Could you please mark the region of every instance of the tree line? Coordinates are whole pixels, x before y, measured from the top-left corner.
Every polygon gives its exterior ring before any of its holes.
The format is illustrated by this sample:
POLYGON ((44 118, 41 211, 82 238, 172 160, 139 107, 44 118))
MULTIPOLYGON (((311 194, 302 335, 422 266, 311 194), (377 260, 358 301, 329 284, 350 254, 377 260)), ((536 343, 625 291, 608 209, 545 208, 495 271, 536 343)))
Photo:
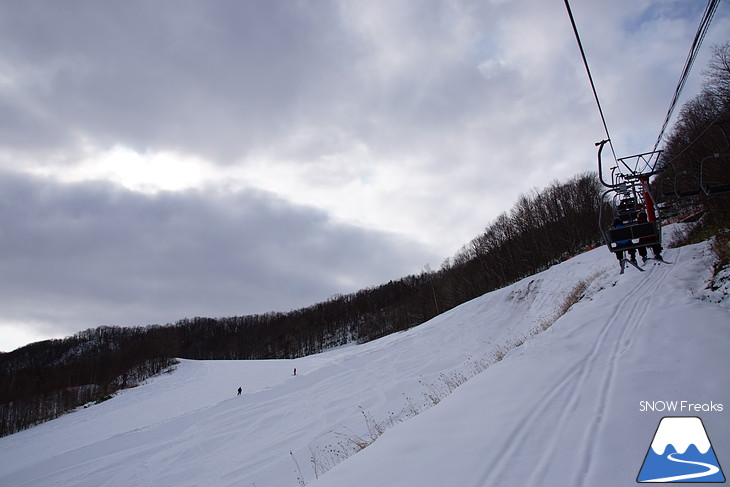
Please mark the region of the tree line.
POLYGON ((713 55, 704 73, 705 77, 701 93, 684 104, 671 131, 665 141, 659 164, 661 172, 652 182, 654 193, 662 200, 684 213, 692 211, 703 213, 703 227, 716 229, 727 227, 730 217, 730 42, 713 47, 713 55))

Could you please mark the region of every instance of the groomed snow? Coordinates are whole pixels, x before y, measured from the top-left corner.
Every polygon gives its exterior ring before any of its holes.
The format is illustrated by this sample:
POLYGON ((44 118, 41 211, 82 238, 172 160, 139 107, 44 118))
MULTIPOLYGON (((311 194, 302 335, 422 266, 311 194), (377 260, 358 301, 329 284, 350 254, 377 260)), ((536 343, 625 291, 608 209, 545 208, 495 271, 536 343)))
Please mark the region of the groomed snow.
POLYGON ((730 465, 730 316, 728 301, 702 299, 711 261, 705 244, 667 250, 664 257, 675 265, 648 266, 643 274, 631 268, 619 277, 616 259, 604 248, 593 250, 499 291, 478 298, 413 329, 363 345, 345 347, 298 360, 182 362, 175 371, 99 404, 0 440, 0 486, 199 486, 294 487, 305 484, 317 487, 430 486, 632 486, 662 416, 701 416, 721 465, 730 465), (642 411, 641 401, 685 401, 695 404, 723 404, 723 411, 642 411), (545 331, 533 334, 539 324, 550 323, 568 295, 584 280, 590 281, 580 301, 545 331), (325 472, 375 431, 385 431, 374 443, 325 472), (448 395, 454 384, 472 375, 469 380, 448 395))

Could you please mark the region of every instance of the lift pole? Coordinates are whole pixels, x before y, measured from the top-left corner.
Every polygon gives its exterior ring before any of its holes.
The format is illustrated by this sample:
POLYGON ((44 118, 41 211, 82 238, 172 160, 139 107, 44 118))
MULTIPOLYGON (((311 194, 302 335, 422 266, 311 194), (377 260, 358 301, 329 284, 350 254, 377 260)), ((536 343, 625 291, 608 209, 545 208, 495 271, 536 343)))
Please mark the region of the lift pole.
POLYGON ((639 178, 641 183, 644 201, 646 207, 647 219, 649 222, 653 222, 657 221, 654 203, 650 193, 649 182, 649 175, 644 175, 639 178))

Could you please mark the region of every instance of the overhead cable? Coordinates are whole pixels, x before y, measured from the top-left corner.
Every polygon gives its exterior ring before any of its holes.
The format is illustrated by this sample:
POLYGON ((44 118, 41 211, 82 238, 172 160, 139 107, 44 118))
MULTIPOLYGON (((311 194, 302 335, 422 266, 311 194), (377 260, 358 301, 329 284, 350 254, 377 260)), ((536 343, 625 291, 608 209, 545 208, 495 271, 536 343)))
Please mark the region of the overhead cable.
POLYGON ((568 0, 564 0, 564 1, 578 45, 584 64, 593 92, 595 98, 606 135, 610 147, 615 161, 618 163, 615 151, 612 143, 611 138, 597 92, 591 73, 579 34, 577 28, 568 0))
POLYGON ((672 100, 653 150, 656 151, 662 139, 685 84, 689 76, 693 64, 706 34, 715 12, 721 0, 709 0, 689 52, 672 100))

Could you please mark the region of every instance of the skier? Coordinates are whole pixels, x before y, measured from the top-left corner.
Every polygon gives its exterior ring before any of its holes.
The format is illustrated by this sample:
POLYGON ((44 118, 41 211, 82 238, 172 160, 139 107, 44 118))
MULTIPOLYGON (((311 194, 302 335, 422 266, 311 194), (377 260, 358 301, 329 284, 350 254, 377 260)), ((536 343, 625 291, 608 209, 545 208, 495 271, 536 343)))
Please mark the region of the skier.
MULTIPOLYGON (((651 246, 655 259, 660 261, 663 260, 661 255, 662 247, 658 242, 651 246)), ((645 223, 648 221, 646 213, 643 211, 638 214, 637 223, 645 223)), ((646 247, 639 248, 639 253, 642 259, 645 264, 647 260, 647 252, 646 247)), ((656 241, 658 237, 654 236, 639 238, 640 243, 656 241)))
MULTIPOLYGON (((630 258, 631 264, 637 265, 636 258, 636 249, 629 249, 630 258)), ((623 221, 618 217, 614 219, 613 228, 623 228, 624 226, 623 221)), ((616 250, 615 254, 619 262, 622 262, 624 255, 624 250, 616 250)), ((622 246, 631 244, 630 240, 616 242, 618 249, 622 246)))
POLYGON ((294 368, 293 373, 294 376, 298 375, 296 373, 296 368, 294 368))
POLYGON ((238 390, 238 395, 241 395, 242 391, 242 387, 239 387, 238 390))

